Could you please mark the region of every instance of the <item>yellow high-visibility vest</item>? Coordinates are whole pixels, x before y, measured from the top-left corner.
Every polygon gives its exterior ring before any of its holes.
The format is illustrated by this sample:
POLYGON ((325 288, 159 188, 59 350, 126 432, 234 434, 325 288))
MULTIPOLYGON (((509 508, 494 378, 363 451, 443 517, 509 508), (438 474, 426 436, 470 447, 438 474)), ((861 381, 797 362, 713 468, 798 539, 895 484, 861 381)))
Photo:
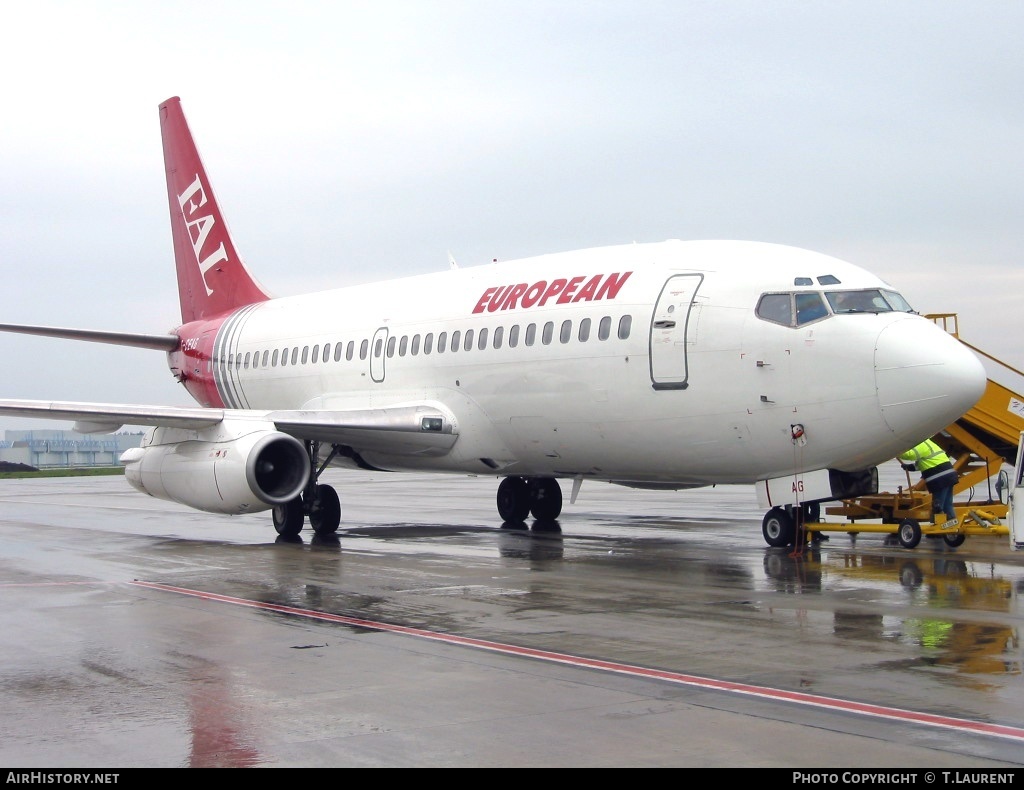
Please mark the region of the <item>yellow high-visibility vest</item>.
POLYGON ((949 458, 939 445, 930 439, 897 456, 902 463, 914 463, 919 471, 923 472, 944 463, 951 463, 949 458))

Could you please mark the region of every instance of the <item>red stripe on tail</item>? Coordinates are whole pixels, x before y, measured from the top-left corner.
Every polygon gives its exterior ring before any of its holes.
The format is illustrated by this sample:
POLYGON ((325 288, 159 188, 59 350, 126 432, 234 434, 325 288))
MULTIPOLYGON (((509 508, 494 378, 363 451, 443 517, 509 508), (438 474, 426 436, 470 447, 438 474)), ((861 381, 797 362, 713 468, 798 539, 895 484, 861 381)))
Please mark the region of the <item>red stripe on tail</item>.
POLYGON ((268 300, 269 296, 249 272, 237 253, 177 97, 172 97, 159 106, 170 213, 182 322, 187 323, 224 314, 246 305, 268 300))

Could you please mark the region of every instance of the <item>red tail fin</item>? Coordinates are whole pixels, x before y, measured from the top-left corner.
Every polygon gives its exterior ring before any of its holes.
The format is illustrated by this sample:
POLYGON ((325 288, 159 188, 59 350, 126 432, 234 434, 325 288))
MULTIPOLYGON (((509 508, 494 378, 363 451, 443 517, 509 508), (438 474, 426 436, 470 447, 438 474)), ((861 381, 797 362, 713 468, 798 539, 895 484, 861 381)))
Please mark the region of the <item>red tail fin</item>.
POLYGON ((170 213, 182 322, 187 323, 225 313, 245 305, 267 300, 269 296, 247 270, 237 253, 177 97, 172 97, 159 106, 170 213))

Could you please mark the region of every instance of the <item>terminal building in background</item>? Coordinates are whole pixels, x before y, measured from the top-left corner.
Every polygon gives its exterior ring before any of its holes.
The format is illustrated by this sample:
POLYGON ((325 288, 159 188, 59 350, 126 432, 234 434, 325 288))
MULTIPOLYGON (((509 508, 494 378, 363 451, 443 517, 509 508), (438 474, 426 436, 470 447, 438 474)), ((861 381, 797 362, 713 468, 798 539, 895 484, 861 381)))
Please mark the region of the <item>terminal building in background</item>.
POLYGON ((6 430, 0 445, 0 462, 29 465, 38 469, 68 467, 109 467, 120 466, 119 457, 127 449, 140 446, 144 431, 97 435, 82 434, 69 430, 6 430))

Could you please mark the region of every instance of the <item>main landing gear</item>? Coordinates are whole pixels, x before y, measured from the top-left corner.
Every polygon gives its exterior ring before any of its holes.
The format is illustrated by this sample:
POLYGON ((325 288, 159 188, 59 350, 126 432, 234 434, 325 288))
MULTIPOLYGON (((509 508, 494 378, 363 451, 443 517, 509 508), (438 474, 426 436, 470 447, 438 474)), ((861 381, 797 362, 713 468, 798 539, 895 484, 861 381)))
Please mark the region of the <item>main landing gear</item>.
POLYGON ((317 483, 319 476, 338 452, 336 447, 332 447, 331 453, 321 465, 317 466, 320 446, 320 442, 306 441, 305 445, 311 461, 311 469, 310 478, 301 495, 290 501, 272 508, 272 517, 274 526, 278 534, 286 538, 294 538, 300 534, 307 516, 314 533, 321 536, 331 535, 335 533, 340 525, 341 515, 340 499, 335 489, 329 485, 317 483))
POLYGON ((531 514, 539 521, 552 521, 560 515, 563 501, 560 486, 555 478, 528 478, 512 476, 503 479, 498 488, 497 495, 497 510, 504 522, 522 522, 531 514))

